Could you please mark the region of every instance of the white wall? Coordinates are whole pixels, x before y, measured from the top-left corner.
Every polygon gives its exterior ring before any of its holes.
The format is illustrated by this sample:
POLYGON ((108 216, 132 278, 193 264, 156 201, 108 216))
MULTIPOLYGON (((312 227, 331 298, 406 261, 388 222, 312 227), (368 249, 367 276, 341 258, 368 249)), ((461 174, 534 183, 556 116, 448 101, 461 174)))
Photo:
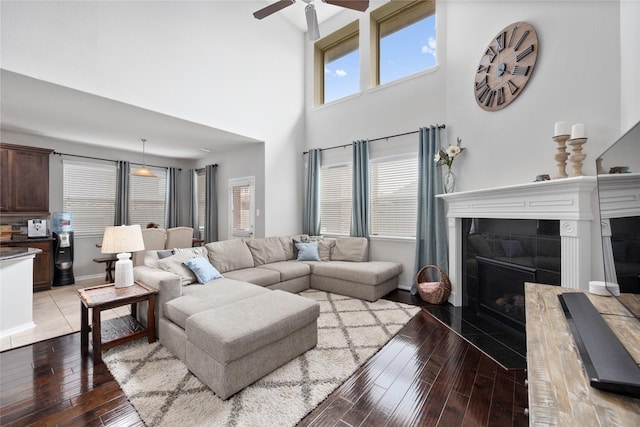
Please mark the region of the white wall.
MULTIPOLYGON (((551 138, 555 122, 584 123, 589 139, 583 150, 587 155, 584 170, 586 174, 595 174, 595 157, 621 135, 620 4, 614 1, 579 1, 563 2, 527 1, 510 2, 494 1, 451 1, 437 2, 438 68, 433 72, 380 88, 368 89, 369 71, 365 64, 361 73, 363 94, 318 108, 312 107, 313 81, 308 71, 306 85, 307 148, 319 148, 348 143, 355 139, 374 138, 415 130, 419 127, 436 123, 447 123, 443 144, 453 144, 458 136, 468 150, 456 161, 457 191, 461 191, 528 182, 543 173, 553 174, 555 169, 555 144, 551 138), (539 54, 533 75, 523 93, 510 105, 501 111, 487 112, 478 107, 474 98, 473 83, 478 63, 488 44, 502 28, 516 21, 527 21, 535 27, 539 40, 539 54)), ((372 257, 402 262, 405 270, 400 284, 409 285, 412 281, 414 242, 401 251, 398 243, 372 242, 372 257)), ((360 20, 361 63, 367 63, 369 55, 369 19, 366 13, 360 20)), ((638 41, 632 37, 639 25, 637 18, 627 24, 625 52, 638 52, 638 41)), ((340 15, 321 27, 321 33, 326 34, 353 21, 353 15, 340 15)), ((305 58, 308 69, 312 70, 313 52, 309 46, 305 58)), ((640 73, 637 57, 633 55, 633 77, 640 73)), ((625 101, 625 109, 638 109, 633 106, 638 97, 625 101)))
POLYGON ((8 70, 173 116, 255 138, 264 142, 265 206, 265 234, 291 234, 300 230, 301 216, 298 153, 304 149, 303 85, 304 67, 302 55, 304 36, 280 15, 261 21, 255 20, 251 13, 265 5, 263 1, 160 2, 72 2, 53 1, 49 2, 2 2, 2 67, 8 70))
POLYGON ((621 65, 621 105, 621 128, 623 131, 629 129, 640 120, 640 80, 638 77, 640 74, 640 2, 636 1, 621 1, 620 6, 620 21, 621 65))

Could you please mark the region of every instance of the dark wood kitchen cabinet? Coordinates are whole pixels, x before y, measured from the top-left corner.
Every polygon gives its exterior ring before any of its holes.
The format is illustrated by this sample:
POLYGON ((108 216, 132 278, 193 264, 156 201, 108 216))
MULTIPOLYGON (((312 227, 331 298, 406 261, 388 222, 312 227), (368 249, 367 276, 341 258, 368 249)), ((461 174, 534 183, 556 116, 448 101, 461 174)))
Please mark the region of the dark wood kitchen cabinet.
POLYGON ((2 143, 0 147, 0 211, 4 215, 10 214, 17 215, 49 215, 49 156, 53 150, 2 143))

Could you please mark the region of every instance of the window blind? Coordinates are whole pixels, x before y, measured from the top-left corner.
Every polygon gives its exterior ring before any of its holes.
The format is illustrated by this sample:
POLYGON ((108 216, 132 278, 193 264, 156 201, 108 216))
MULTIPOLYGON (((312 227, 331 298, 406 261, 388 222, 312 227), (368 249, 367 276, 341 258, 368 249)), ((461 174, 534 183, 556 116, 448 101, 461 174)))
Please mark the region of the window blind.
POLYGON ((149 222, 160 224, 161 227, 165 227, 166 182, 166 168, 159 168, 149 167, 157 178, 130 176, 130 191, 129 206, 130 224, 140 224, 144 229, 149 222))
POLYGON ((64 159, 63 164, 63 211, 73 213, 72 224, 75 236, 99 236, 103 235, 105 227, 114 225, 116 190, 116 166, 112 163, 82 162, 64 159))
POLYGON ((375 236, 400 237, 415 237, 417 212, 417 189, 418 167, 417 156, 397 158, 383 158, 370 162, 370 202, 371 210, 370 214, 371 224, 370 235, 375 236))
POLYGON ((352 203, 352 166, 350 163, 339 165, 321 167, 320 179, 321 231, 322 234, 350 235, 350 227, 352 203))

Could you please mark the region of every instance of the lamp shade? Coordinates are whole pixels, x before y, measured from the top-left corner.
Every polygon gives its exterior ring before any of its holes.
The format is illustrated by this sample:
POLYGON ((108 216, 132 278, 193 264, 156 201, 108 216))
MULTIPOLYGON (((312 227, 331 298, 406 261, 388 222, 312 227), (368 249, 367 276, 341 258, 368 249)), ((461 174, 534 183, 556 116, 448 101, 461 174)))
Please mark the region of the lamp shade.
POLYGON ((130 175, 134 176, 147 177, 156 177, 156 175, 145 165, 144 165, 133 171, 130 175))
POLYGON ((105 228, 101 250, 102 253, 115 253, 134 252, 144 250, 145 248, 140 226, 136 224, 137 225, 124 226, 113 226, 105 228))

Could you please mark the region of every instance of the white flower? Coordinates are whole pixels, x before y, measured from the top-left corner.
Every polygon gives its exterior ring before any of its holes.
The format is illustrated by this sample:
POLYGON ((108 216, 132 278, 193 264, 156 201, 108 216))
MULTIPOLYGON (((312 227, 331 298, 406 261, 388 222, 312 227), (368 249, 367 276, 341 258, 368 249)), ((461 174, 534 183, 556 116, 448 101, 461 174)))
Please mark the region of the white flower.
POLYGON ((452 158, 458 155, 461 151, 460 147, 456 146, 450 146, 447 148, 447 152, 448 156, 452 158))
POLYGON ((436 163, 440 161, 441 159, 439 152, 435 154, 434 158, 434 162, 436 162, 436 163))

